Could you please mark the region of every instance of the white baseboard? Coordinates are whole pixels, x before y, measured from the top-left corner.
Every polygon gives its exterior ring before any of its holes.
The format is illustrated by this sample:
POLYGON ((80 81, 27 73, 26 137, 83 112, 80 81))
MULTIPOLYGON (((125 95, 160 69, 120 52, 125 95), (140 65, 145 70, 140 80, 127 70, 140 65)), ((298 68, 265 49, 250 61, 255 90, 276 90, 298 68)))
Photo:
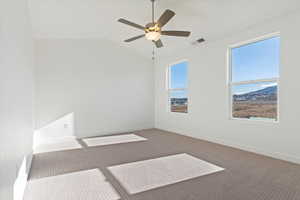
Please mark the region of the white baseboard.
POLYGON ((179 133, 172 130, 157 128, 159 129, 167 131, 174 132, 174 133, 190 137, 207 141, 223 145, 239 149, 250 152, 259 154, 277 159, 286 161, 291 162, 296 164, 300 164, 300 158, 295 156, 289 155, 284 154, 279 152, 272 152, 264 150, 262 150, 257 148, 242 144, 238 144, 228 141, 222 139, 209 137, 203 136, 196 137, 192 135, 188 134, 179 133))
POLYGON ((31 167, 32 159, 33 155, 32 153, 26 156, 25 156, 20 167, 17 178, 16 179, 14 185, 14 200, 23 200, 23 198, 27 183, 29 174, 31 167))
MULTIPOLYGON (((260 154, 266 156, 290 162, 298 164, 300 164, 300 158, 293 156, 282 154, 284 153, 265 151, 267 150, 262 150, 257 148, 245 145, 237 144, 223 140, 220 139, 203 137, 203 140, 205 140, 220 144, 247 151, 254 153, 260 154)), ((199 139, 201 139, 200 137, 199 139)))

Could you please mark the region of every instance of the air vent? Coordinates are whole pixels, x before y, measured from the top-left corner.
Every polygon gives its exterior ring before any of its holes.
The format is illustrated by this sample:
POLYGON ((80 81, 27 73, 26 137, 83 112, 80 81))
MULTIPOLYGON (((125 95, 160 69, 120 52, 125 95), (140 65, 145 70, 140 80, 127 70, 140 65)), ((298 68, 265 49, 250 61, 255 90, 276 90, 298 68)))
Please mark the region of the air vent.
POLYGON ((197 41, 192 42, 193 46, 194 45, 205 42, 205 39, 204 38, 200 38, 200 39, 195 40, 197 41))
POLYGON ((204 38, 201 38, 196 41, 199 43, 201 43, 205 41, 204 38))

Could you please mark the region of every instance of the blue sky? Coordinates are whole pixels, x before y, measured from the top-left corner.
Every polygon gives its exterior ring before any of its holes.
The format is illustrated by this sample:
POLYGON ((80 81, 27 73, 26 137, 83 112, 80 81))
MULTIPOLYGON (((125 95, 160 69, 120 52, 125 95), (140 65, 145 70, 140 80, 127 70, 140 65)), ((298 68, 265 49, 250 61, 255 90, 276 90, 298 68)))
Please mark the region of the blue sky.
MULTIPOLYGON (((184 61, 171 66, 170 71, 170 78, 171 76, 170 83, 170 88, 174 89, 175 88, 187 88, 188 86, 188 62, 184 61)), ((183 98, 187 97, 187 92, 185 91, 172 91, 170 95, 173 98, 183 98)))
POLYGON ((185 62, 181 62, 177 64, 171 66, 170 71, 170 75, 171 79, 170 82, 170 86, 172 89, 177 88, 187 88, 188 80, 188 64, 185 60, 185 62))
MULTIPOLYGON (((261 79, 278 78, 279 76, 279 67, 280 41, 280 37, 274 37, 269 39, 246 45, 236 48, 232 49, 232 82, 244 81, 261 79)), ((262 89, 269 86, 275 85, 275 83, 263 83, 259 84, 253 84, 237 86, 233 87, 233 93, 238 94, 244 93, 257 90, 262 89)))
POLYGON ((186 90, 184 91, 171 91, 170 93, 170 97, 173 98, 187 98, 187 91, 186 90))

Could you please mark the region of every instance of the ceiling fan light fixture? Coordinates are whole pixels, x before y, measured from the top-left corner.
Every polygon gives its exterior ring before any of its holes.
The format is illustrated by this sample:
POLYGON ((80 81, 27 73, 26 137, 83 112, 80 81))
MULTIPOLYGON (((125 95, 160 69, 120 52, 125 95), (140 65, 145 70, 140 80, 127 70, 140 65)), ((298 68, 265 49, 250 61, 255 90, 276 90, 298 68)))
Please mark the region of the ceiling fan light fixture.
POLYGON ((160 32, 150 31, 152 32, 147 32, 146 35, 145 34, 147 40, 156 41, 158 41, 159 40, 161 36, 160 32))
POLYGON ((154 2, 157 0, 151 0, 152 4, 152 21, 144 26, 137 24, 122 18, 118 19, 119 22, 144 31, 144 34, 133 37, 123 41, 126 42, 131 42, 144 37, 154 43, 157 48, 159 48, 163 47, 163 44, 160 38, 161 38, 162 35, 165 36, 188 37, 189 37, 190 33, 189 31, 179 31, 175 30, 163 31, 162 28, 164 26, 174 17, 176 13, 173 11, 169 9, 165 10, 162 15, 161 15, 157 21, 155 21, 154 14, 154 2))

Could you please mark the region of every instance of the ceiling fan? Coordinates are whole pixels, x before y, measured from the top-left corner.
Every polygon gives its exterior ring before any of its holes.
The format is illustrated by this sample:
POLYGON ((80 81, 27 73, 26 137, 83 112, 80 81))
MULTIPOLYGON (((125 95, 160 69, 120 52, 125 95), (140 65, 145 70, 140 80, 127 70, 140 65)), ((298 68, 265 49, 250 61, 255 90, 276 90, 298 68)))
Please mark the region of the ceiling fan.
POLYGON ((159 48, 163 47, 163 44, 161 40, 161 35, 172 36, 183 37, 187 37, 192 33, 188 31, 177 31, 171 30, 163 31, 162 28, 164 25, 168 23, 171 18, 175 16, 175 12, 172 11, 168 9, 163 13, 157 21, 156 23, 154 20, 154 1, 156 0, 151 0, 152 4, 152 22, 149 23, 144 26, 131 22, 125 19, 121 18, 118 21, 122 23, 136 28, 144 31, 146 33, 125 40, 125 42, 131 42, 138 39, 145 37, 148 41, 149 40, 153 41, 156 47, 159 48))

